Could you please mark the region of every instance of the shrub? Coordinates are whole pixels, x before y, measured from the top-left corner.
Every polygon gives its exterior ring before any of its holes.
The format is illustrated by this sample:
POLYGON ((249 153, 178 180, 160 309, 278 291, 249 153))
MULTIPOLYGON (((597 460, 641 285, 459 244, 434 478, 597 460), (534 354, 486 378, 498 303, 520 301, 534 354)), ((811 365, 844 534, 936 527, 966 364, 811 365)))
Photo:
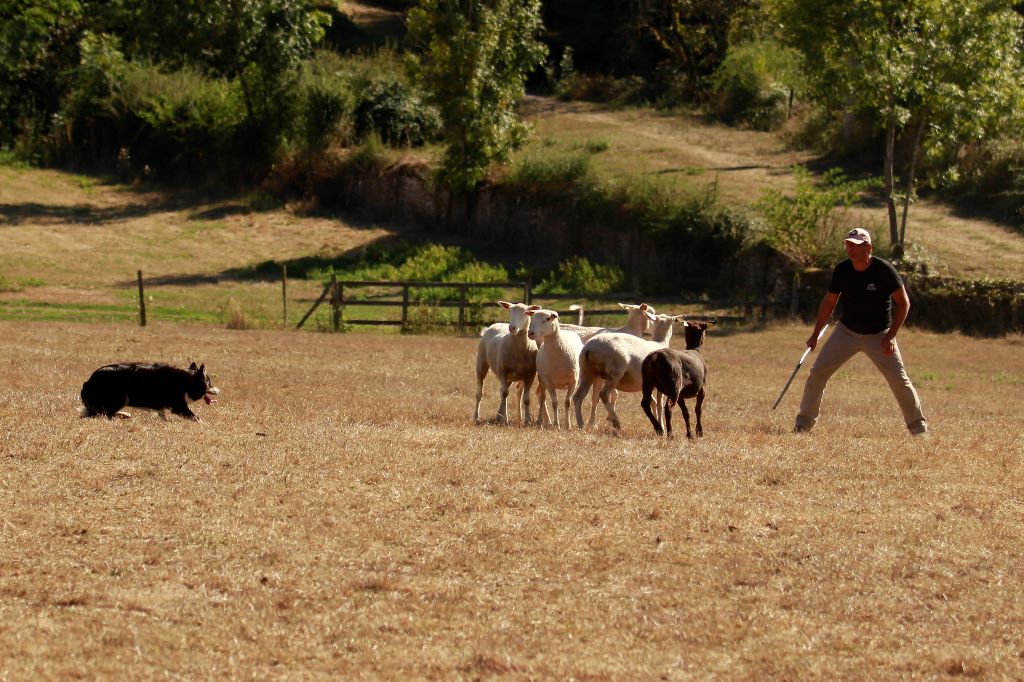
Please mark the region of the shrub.
POLYGON ((759 130, 770 130, 778 127, 787 117, 790 93, 795 86, 796 58, 792 52, 771 41, 756 41, 731 47, 711 79, 712 90, 715 96, 714 111, 726 123, 748 125, 759 130))
POLYGON ((635 75, 621 78, 603 74, 589 75, 572 72, 570 76, 560 80, 556 86, 556 95, 562 100, 580 100, 612 104, 617 106, 642 105, 648 101, 649 86, 643 78, 635 75))
POLYGON ((302 91, 301 98, 302 141, 308 153, 313 153, 324 150, 331 140, 342 136, 343 127, 350 121, 352 114, 352 97, 348 83, 342 76, 342 67, 339 57, 331 53, 317 53, 316 58, 310 61, 304 71, 300 87, 302 91))
MULTIPOLYGON (((832 169, 824 174, 820 185, 815 185, 808 170, 797 166, 794 170, 796 187, 794 196, 787 196, 774 189, 765 192, 755 206, 762 214, 764 221, 763 239, 771 246, 803 266, 826 266, 836 261, 841 253, 841 243, 837 236, 847 228, 836 208, 852 206, 862 192, 881 185, 878 179, 848 180, 840 169, 832 169)), ((882 246, 876 243, 876 250, 882 246)))
POLYGON ((371 81, 360 94, 354 108, 353 118, 356 135, 361 139, 374 130, 386 143, 396 146, 418 146, 437 138, 441 128, 440 114, 437 109, 425 103, 420 93, 410 86, 397 80, 385 81, 371 81))
POLYGON ((568 187, 579 188, 596 186, 597 180, 590 163, 590 154, 582 151, 557 151, 542 146, 530 148, 514 159, 508 178, 509 185, 536 190, 560 190, 568 187))
POLYGON ((913 321, 939 331, 959 330, 967 333, 987 335, 997 335, 1024 331, 1024 289, 1019 281, 986 279, 974 280, 958 280, 912 274, 908 279, 908 288, 913 303, 910 314, 913 321))
POLYGON ((624 277, 622 269, 615 265, 594 264, 584 257, 574 257, 559 263, 555 270, 545 277, 536 288, 537 294, 602 294, 616 291, 622 288, 624 277))

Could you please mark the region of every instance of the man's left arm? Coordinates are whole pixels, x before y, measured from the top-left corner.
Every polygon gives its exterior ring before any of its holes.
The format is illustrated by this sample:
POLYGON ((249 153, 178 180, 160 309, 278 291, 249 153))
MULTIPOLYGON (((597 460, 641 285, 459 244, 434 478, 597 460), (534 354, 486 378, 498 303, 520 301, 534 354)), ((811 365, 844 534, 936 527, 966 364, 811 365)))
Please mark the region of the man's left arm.
POLYGON ((901 286, 891 295, 894 304, 892 322, 888 331, 884 336, 881 343, 883 351, 886 355, 892 354, 895 350, 895 337, 905 321, 908 315, 910 308, 910 301, 905 287, 901 286))

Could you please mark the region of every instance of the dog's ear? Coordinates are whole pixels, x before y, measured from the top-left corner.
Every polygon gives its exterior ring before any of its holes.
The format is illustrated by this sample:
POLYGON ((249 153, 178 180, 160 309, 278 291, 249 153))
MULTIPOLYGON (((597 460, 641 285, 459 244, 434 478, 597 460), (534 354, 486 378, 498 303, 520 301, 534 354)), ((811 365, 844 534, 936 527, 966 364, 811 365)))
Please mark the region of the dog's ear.
POLYGON ((205 373, 205 365, 204 363, 200 365, 198 369, 199 373, 201 374, 205 373))
POLYGON ((196 370, 197 368, 196 362, 192 361, 189 367, 190 370, 196 370))

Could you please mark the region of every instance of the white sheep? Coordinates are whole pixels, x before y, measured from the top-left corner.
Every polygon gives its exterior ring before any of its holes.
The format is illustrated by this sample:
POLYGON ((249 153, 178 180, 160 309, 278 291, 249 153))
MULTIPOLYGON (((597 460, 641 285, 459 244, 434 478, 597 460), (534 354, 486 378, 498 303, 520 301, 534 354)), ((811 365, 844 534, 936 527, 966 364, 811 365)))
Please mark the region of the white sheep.
POLYGON ((669 346, 673 324, 683 321, 684 316, 658 315, 652 330, 652 340, 646 340, 626 333, 608 333, 597 335, 585 343, 580 355, 580 382, 573 397, 578 427, 583 429, 582 402, 594 382, 601 379, 604 383, 599 395, 608 412, 614 428, 620 430, 621 424, 613 405, 609 401, 610 391, 638 392, 642 391, 642 364, 647 355, 655 350, 669 346))
POLYGON ((564 411, 566 426, 571 426, 569 407, 571 398, 579 381, 579 356, 584 344, 577 334, 561 330, 558 313, 551 310, 527 311, 532 318, 529 327, 528 338, 538 342, 539 348, 536 359, 537 377, 540 385, 538 407, 538 421, 541 426, 552 423, 545 404, 545 392, 549 395, 554 413, 554 427, 559 428, 557 389, 565 389, 564 411))
MULTIPOLYGON (((646 333, 650 331, 652 322, 656 319, 656 312, 654 308, 646 303, 636 304, 628 304, 619 302, 619 306, 628 311, 627 323, 623 326, 618 328, 597 327, 568 324, 562 324, 560 329, 576 333, 584 343, 598 334, 609 333, 626 333, 641 337, 646 333)), ((590 417, 588 426, 592 428, 595 424, 598 395, 602 387, 602 381, 594 381, 590 417)), ((617 391, 611 391, 609 398, 613 407, 617 399, 617 391)))
POLYGON ((536 374, 537 344, 527 338, 529 322, 528 312, 539 310, 541 306, 499 301, 499 305, 509 312, 509 323, 495 323, 481 331, 476 364, 477 390, 474 420, 480 424, 480 405, 483 393, 483 383, 489 370, 494 372, 500 383, 500 402, 495 420, 499 423, 508 424, 508 395, 512 384, 522 384, 517 402, 523 424, 532 424, 530 413, 530 389, 536 374))
POLYGON ((609 332, 629 333, 638 336, 642 336, 649 331, 656 312, 654 308, 645 303, 639 304, 627 304, 619 302, 619 306, 628 311, 628 315, 626 325, 616 328, 585 326, 565 323, 561 324, 561 330, 575 332, 584 343, 597 334, 609 332))

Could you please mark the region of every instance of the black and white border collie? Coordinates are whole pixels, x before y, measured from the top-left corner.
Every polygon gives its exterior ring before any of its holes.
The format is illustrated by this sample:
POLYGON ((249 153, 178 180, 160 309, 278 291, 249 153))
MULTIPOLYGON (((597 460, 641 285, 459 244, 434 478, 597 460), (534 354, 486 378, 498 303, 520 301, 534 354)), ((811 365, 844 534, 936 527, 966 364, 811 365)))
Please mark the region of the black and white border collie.
POLYGON ((193 361, 187 370, 164 364, 132 363, 107 365, 97 369, 83 385, 80 398, 83 404, 82 417, 105 416, 109 419, 118 416, 127 418, 131 416, 121 410, 128 406, 158 411, 166 419, 166 410, 190 420, 199 421, 199 417, 194 414, 188 406, 188 402, 204 399, 207 404, 215 403, 213 397, 220 393, 220 389, 214 387, 204 365, 197 366, 193 361))

